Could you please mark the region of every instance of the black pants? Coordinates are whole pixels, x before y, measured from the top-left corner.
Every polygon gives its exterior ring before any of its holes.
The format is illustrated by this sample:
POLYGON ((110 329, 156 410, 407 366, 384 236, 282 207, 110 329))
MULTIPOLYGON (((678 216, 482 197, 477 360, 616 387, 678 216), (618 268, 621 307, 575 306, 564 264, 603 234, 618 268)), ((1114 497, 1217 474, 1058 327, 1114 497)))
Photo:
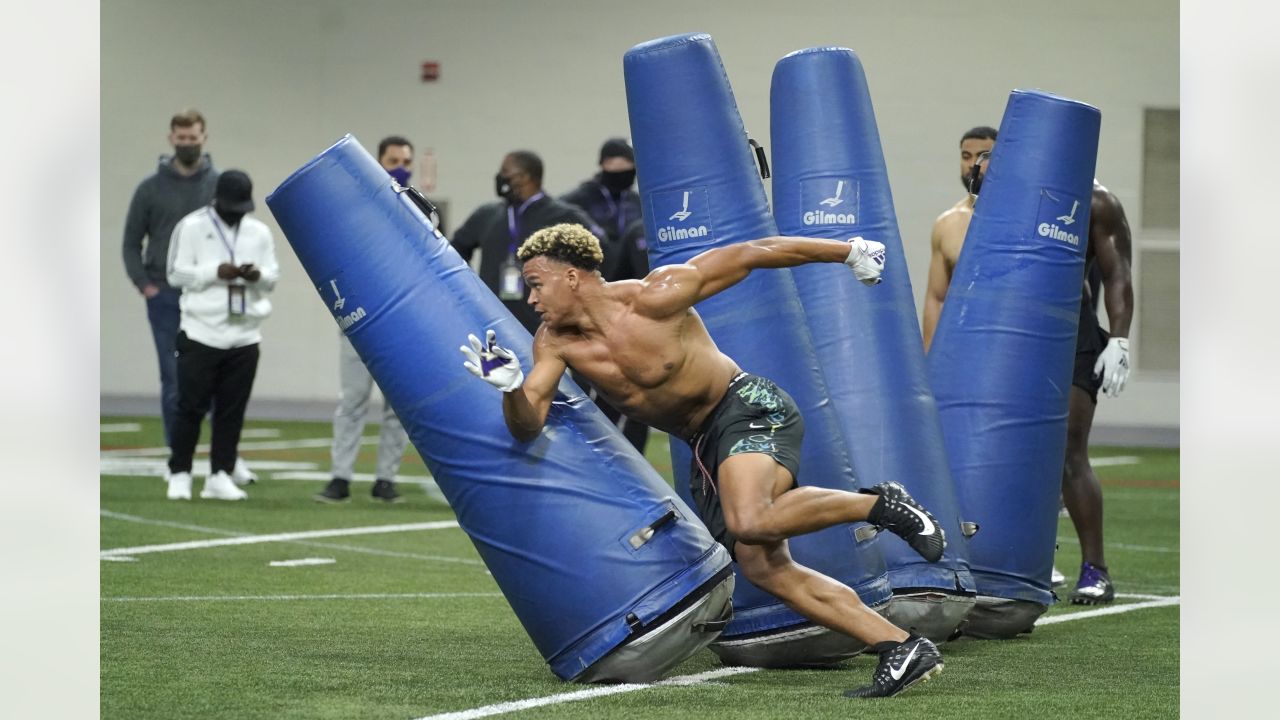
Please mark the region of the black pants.
POLYGON ((226 350, 210 347, 189 339, 185 333, 179 333, 176 343, 179 398, 173 430, 169 468, 171 473, 190 472, 203 418, 214 404, 210 457, 211 473, 233 471, 246 409, 250 396, 259 358, 259 348, 257 344, 226 350))

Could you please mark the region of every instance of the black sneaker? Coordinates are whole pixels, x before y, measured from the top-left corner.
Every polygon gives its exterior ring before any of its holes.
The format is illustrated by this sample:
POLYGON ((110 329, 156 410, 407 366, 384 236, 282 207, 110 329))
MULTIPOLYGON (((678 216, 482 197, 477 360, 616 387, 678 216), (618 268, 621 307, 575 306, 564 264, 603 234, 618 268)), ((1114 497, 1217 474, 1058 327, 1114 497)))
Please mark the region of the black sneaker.
POLYGON ((902 538, 927 561, 936 562, 941 559, 946 545, 945 533, 934 516, 922 507, 901 484, 894 482, 884 482, 860 492, 878 495, 878 499, 868 515, 867 521, 876 526, 889 530, 902 538))
POLYGON ((907 640, 880 653, 878 666, 873 676, 871 685, 849 690, 843 693, 845 697, 860 698, 890 697, 899 694, 918 682, 926 681, 931 677, 942 672, 944 664, 936 646, 928 639, 912 633, 907 640))
POLYGON ((403 497, 397 492, 392 481, 377 478, 372 489, 371 495, 374 500, 380 500, 389 503, 394 503, 403 501, 403 497))
POLYGON ((1080 577, 1075 588, 1069 596, 1070 604, 1087 605, 1097 605, 1111 603, 1115 597, 1114 587, 1106 569, 1084 562, 1081 567, 1080 577))
POLYGON ((334 477, 326 486, 323 491, 312 496, 317 502, 334 503, 339 503, 347 501, 350 496, 349 485, 351 481, 334 477))

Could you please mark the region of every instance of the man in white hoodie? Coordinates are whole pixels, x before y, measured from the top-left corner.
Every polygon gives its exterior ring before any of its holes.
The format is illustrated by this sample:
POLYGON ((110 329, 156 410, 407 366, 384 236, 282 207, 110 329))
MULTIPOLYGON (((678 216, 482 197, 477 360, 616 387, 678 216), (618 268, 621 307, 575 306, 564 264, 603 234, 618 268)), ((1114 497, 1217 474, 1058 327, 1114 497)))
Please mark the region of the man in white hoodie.
POLYGON ((279 276, 272 234, 265 224, 246 214, 254 209, 251 179, 243 172, 230 169, 219 176, 212 203, 191 213, 177 223, 170 241, 167 269, 168 284, 180 290, 180 331, 176 342, 179 398, 172 436, 167 498, 191 499, 192 463, 203 417, 213 405, 209 475, 200 494, 203 499, 238 500, 248 497, 232 479, 243 421, 258 363, 261 321, 271 313, 270 294, 279 276))

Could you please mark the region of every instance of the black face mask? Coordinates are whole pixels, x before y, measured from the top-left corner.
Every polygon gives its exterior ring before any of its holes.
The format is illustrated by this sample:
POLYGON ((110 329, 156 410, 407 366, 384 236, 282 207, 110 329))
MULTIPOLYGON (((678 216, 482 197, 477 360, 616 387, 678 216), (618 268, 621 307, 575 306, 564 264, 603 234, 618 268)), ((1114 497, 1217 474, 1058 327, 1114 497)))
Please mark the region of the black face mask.
POLYGON ((202 147, 199 143, 192 145, 179 145, 175 146, 175 156, 178 161, 184 165, 191 166, 197 164, 201 157, 202 151, 202 147))
POLYGON ((234 212, 223 209, 215 200, 214 206, 214 210, 223 221, 230 227, 235 227, 246 213, 241 212, 234 212))
POLYGON ((500 172, 495 175, 495 191, 498 197, 511 201, 515 199, 515 194, 514 189, 509 179, 500 172))
POLYGON ((611 193, 618 194, 631 187, 634 182, 636 177, 636 169, 621 171, 601 171, 601 182, 611 193))

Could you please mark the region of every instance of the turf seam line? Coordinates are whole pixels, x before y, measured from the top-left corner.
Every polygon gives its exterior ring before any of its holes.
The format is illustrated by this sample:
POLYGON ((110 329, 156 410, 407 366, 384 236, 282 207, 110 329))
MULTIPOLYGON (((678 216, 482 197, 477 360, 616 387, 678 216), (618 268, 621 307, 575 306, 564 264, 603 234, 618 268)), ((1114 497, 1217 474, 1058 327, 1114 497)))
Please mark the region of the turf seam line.
MULTIPOLYGON (((1105 548, 1115 548, 1136 551, 1166 553, 1180 553, 1180 547, 1137 545, 1121 543, 1106 543, 1105 548)), ((1064 536, 1057 539, 1058 543, 1079 544, 1078 539, 1064 536)))

